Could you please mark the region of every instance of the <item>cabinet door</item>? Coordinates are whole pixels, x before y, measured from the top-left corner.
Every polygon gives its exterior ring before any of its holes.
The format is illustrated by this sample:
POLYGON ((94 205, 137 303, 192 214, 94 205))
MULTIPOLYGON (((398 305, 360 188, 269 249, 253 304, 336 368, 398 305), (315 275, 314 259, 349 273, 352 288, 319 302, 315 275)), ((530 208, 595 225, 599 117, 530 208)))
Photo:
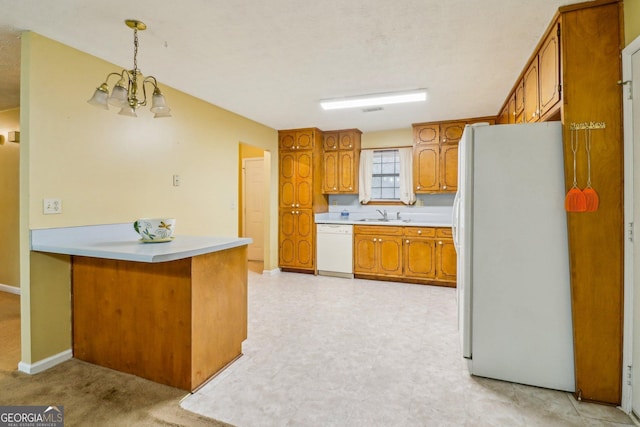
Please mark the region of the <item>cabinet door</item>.
POLYGON ((426 193, 439 191, 439 159, 440 145, 415 144, 413 150, 413 167, 414 191, 417 193, 426 193))
POLYGON ((436 271, 436 278, 443 281, 454 282, 456 281, 457 267, 457 261, 455 248, 452 239, 438 239, 436 247, 436 258, 437 262, 436 271))
POLYGON ((295 160, 296 158, 295 189, 295 204, 297 208, 312 208, 313 198, 313 155, 311 151, 303 151, 295 153, 295 160))
POLYGON ((323 158, 323 193, 328 194, 338 193, 339 189, 339 151, 329 151, 324 153, 323 158))
POLYGON ((302 131, 296 131, 296 149, 303 150, 309 150, 313 149, 314 145, 314 141, 315 133, 313 130, 306 130, 302 131))
POLYGON ((337 132, 325 132, 323 135, 323 150, 326 151, 336 150, 338 149, 338 145, 339 133, 337 132))
POLYGON ((440 135, 440 126, 436 124, 432 125, 415 125, 413 128, 413 136, 415 144, 439 144, 440 135))
POLYGON ((515 117, 519 116, 523 113, 524 109, 524 81, 520 80, 517 85, 515 91, 515 117))
POLYGON ((364 235, 354 234, 354 273, 375 274, 377 270, 376 267, 376 248, 377 238, 371 235, 364 235))
POLYGON ((297 232, 296 227, 296 217, 295 210, 285 209, 281 209, 279 219, 279 265, 282 267, 296 267, 296 254, 297 250, 296 245, 296 236, 297 232))
POLYGON ((280 186, 279 196, 280 202, 280 207, 295 207, 296 199, 296 172, 297 156, 295 152, 281 152, 279 165, 280 173, 279 172, 280 186))
POLYGON ((440 124, 440 142, 443 144, 457 144, 461 138, 464 128, 466 124, 465 122, 450 122, 452 123, 440 124))
POLYGON ((515 123, 516 113, 516 102, 515 91, 510 98, 508 104, 508 122, 509 124, 513 124, 515 123))
POLYGON ((378 263, 378 273, 384 275, 401 276, 403 272, 402 251, 402 237, 381 236, 377 241, 378 249, 377 257, 378 263))
POLYGON ((541 47, 538 55, 539 61, 539 72, 540 116, 542 116, 556 106, 560 99, 560 60, 559 51, 558 26, 550 32, 550 33, 541 47))
POLYGON ((296 143, 296 139, 295 132, 282 132, 280 133, 279 134, 279 148, 282 150, 290 150, 294 149, 296 143))
POLYGON ((443 145, 440 149, 440 190, 444 192, 454 192, 457 190, 458 170, 458 144, 454 145, 443 145))
POLYGON ((339 149, 344 150, 350 150, 354 149, 357 145, 356 137, 357 139, 360 135, 354 131, 350 131, 346 132, 340 132, 339 137, 339 149))
POLYGON ((524 76, 524 122, 526 123, 538 121, 539 115, 539 98, 538 75, 538 56, 531 63, 524 76))
POLYGON ((502 110, 499 115, 497 120, 497 124, 508 124, 509 122, 509 105, 506 105, 502 110))
POLYGON ((355 161, 356 155, 354 151, 339 151, 338 156, 339 172, 338 187, 339 193, 358 193, 357 182, 357 169, 355 161))
POLYGON ((404 240, 404 254, 403 258, 404 264, 404 275, 410 278, 431 279, 435 279, 435 241, 431 239, 415 238, 410 238, 404 240))
POLYGON ((313 269, 315 265, 314 260, 315 246, 314 231, 315 227, 313 217, 313 211, 310 209, 296 210, 296 267, 300 268, 313 269))

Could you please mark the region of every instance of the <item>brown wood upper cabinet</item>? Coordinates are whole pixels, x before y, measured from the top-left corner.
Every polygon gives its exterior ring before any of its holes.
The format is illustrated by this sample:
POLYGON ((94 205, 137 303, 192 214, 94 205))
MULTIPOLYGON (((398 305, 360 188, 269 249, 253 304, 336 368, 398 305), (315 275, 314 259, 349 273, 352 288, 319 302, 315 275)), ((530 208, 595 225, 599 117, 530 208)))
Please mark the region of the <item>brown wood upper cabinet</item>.
POLYGON ((452 121, 413 124, 413 136, 414 140, 413 151, 413 167, 414 189, 415 193, 448 193, 457 191, 458 159, 458 143, 467 124, 484 121, 492 124, 496 123, 494 117, 471 119, 452 121))
POLYGON ((528 123, 538 121, 540 116, 539 97, 538 70, 538 58, 536 57, 530 64, 523 78, 524 90, 524 122, 528 123))
POLYGON ((560 43, 560 27, 557 23, 547 34, 539 49, 529 62, 524 73, 505 102, 498 119, 498 123, 502 124, 525 123, 543 121, 557 112, 561 95, 560 43))
POLYGON ((323 169, 322 192, 325 194, 358 194, 358 172, 360 155, 361 139, 361 131, 357 129, 347 129, 349 130, 329 131, 324 133, 323 146, 323 169))
POLYGON ((542 45, 538 54, 538 68, 540 117, 544 118, 559 103, 561 95, 560 68, 560 47, 559 43, 560 31, 560 26, 556 23, 555 30, 550 31, 542 45))
POLYGON ((279 148, 281 151, 286 150, 311 150, 314 148, 315 140, 315 129, 302 129, 295 131, 283 131, 279 133, 279 148))

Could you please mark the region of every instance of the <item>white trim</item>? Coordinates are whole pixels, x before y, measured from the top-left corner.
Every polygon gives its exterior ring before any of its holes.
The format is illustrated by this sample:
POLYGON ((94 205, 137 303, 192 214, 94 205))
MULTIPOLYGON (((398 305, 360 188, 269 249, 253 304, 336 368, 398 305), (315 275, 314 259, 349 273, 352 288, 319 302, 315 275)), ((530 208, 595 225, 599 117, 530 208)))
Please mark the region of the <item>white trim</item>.
POLYGON ((73 357, 72 351, 73 350, 69 349, 62 352, 32 364, 29 364, 21 361, 18 365, 18 370, 25 373, 30 374, 37 374, 57 365, 69 360, 73 357))
POLYGON ((12 286, 3 284, 0 284, 0 292, 4 292, 13 294, 20 295, 21 293, 21 291, 19 287, 12 286))
POLYGON ((274 268, 276 269, 268 270, 263 270, 263 275, 269 275, 271 276, 279 274, 281 272, 280 268, 274 268))
MULTIPOLYGON (((633 160, 633 131, 632 100, 627 99, 626 92, 628 88, 624 85, 619 89, 622 91, 624 135, 624 235, 624 307, 623 334, 623 347, 622 392, 621 407, 624 412, 631 413, 632 407, 632 390, 628 375, 628 366, 632 365, 633 355, 633 299, 634 277, 633 264, 634 260, 633 243, 628 240, 629 225, 633 220, 634 216, 633 207, 634 203, 633 172, 634 167, 633 160)), ((640 50, 640 36, 622 50, 622 81, 632 80, 632 69, 631 58, 633 54, 640 50)))

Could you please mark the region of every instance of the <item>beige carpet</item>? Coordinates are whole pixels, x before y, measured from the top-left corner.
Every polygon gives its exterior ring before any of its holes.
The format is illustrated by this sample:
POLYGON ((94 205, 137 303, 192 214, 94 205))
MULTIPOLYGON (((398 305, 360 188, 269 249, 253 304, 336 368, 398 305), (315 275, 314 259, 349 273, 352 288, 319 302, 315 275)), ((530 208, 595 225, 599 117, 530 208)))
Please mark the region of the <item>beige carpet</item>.
POLYGON ((0 405, 41 405, 64 406, 65 426, 228 426, 230 425, 183 410, 179 405, 181 399, 188 395, 186 391, 159 384, 131 375, 72 359, 39 374, 33 375, 24 374, 16 370, 20 357, 20 339, 19 296, 0 292, 0 405))
POLYGON ((189 393, 182 390, 159 384, 134 376, 72 359, 37 375, 30 375, 15 371, 0 371, 0 390, 3 390, 0 405, 41 405, 64 406, 65 426, 229 426, 229 425, 181 409, 178 402, 189 393))
POLYGON ((20 343, 20 296, 18 295, 0 291, 0 370, 5 370, 9 371, 17 369, 21 354, 20 343))

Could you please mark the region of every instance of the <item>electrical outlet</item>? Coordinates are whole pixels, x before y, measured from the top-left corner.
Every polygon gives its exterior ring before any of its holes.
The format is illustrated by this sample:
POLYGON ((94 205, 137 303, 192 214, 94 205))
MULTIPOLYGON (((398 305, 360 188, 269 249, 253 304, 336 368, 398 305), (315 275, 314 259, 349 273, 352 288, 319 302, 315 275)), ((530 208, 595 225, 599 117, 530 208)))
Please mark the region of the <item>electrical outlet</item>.
POLYGON ((181 182, 181 178, 180 175, 176 174, 174 174, 173 177, 173 186, 178 187, 176 186, 180 186, 181 182))
POLYGON ((62 214, 62 200, 54 198, 44 198, 43 201, 43 214, 62 214))

